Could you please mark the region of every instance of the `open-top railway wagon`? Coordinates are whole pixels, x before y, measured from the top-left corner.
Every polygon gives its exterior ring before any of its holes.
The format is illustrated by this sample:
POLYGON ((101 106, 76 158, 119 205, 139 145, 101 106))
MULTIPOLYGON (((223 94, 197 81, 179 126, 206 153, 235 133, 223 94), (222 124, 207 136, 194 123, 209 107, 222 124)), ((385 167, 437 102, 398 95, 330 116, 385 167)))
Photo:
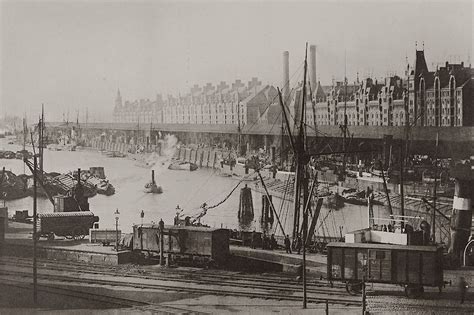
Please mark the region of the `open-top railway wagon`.
POLYGON ((89 234, 89 229, 92 228, 94 223, 99 221, 99 217, 95 216, 91 211, 75 211, 73 212, 64 212, 46 213, 38 214, 37 231, 38 231, 36 237, 38 238, 41 236, 50 239, 54 239, 54 235, 61 236, 72 239, 82 239, 89 234))
MULTIPOLYGON (((196 262, 214 262, 220 265, 225 263, 230 254, 229 245, 230 234, 228 229, 218 229, 202 227, 186 226, 164 226, 163 233, 163 253, 171 255, 173 259, 184 260, 196 262)), ((158 256, 160 253, 160 230, 159 225, 144 224, 142 225, 133 225, 133 251, 152 256, 158 256)))
POLYGON ((421 246, 399 245, 367 243, 347 243, 337 242, 327 244, 328 253, 327 258, 327 272, 329 281, 341 281, 346 282, 346 289, 351 294, 359 294, 362 290, 363 282, 370 283, 378 283, 395 284, 404 286, 407 297, 420 297, 424 291, 423 286, 429 286, 442 288, 444 284, 443 275, 443 253, 441 247, 431 246, 421 246))

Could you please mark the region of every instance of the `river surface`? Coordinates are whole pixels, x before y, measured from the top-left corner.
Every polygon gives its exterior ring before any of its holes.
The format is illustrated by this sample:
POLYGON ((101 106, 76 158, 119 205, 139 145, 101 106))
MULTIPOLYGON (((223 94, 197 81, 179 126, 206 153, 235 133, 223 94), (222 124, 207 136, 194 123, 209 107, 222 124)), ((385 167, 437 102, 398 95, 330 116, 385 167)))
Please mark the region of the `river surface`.
MULTIPOLYGON (((141 223, 140 212, 144 211, 144 223, 157 222, 161 219, 167 224, 173 224, 177 204, 188 214, 195 214, 199 212, 199 208, 205 201, 210 207, 222 201, 240 181, 238 179, 220 176, 218 170, 203 168, 193 172, 169 170, 159 161, 154 168, 156 181, 163 187, 163 194, 148 194, 143 192, 144 185, 151 179, 151 170, 137 165, 137 161, 130 158, 110 158, 98 152, 90 150, 78 151, 52 151, 44 149, 44 169, 48 172, 68 172, 78 168, 87 169, 93 166, 103 166, 107 177, 117 190, 113 196, 97 195, 89 200, 91 211, 100 217, 100 228, 115 228, 115 210, 119 208, 119 227, 124 232, 131 232, 133 224, 141 223)), ((323 207, 315 234, 323 236, 338 236, 347 232, 367 227, 367 207, 347 204, 337 211, 323 207)), ((237 215, 238 211, 240 188, 244 186, 243 182, 224 203, 215 208, 208 210, 207 214, 201 219, 201 223, 216 227, 239 228, 237 215)), ((281 219, 286 233, 291 234, 290 230, 293 220, 291 214, 292 205, 274 197, 275 208, 281 213, 281 219)), ((32 215, 32 198, 28 197, 7 202, 10 217, 17 210, 29 210, 32 215)), ((255 215, 254 220, 247 229, 260 231, 261 201, 261 194, 253 190, 252 194, 254 203, 255 215)), ((24 173, 24 163, 20 160, 0 159, 0 169, 2 166, 18 175, 24 173)), ((38 213, 53 212, 53 207, 47 198, 38 198, 38 213)), ((6 139, 0 139, 0 150, 21 151, 21 146, 8 144, 6 139)), ((382 207, 375 206, 374 217, 387 217, 387 211, 382 207)), ((276 227, 276 219, 271 232, 282 233, 276 227)), ((27 175, 31 173, 26 169, 27 175)))

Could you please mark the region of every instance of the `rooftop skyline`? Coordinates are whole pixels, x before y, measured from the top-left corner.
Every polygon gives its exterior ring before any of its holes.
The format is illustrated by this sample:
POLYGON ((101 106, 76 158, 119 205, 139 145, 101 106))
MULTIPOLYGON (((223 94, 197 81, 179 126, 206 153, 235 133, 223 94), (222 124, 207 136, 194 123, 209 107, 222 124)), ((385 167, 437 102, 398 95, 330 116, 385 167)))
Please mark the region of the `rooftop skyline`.
POLYGON ((157 92, 163 95, 187 93, 194 84, 205 85, 208 81, 214 84, 225 81, 229 84, 240 78, 245 83, 253 77, 258 77, 263 83, 282 87, 282 51, 290 51, 290 74, 292 87, 301 79, 305 42, 317 45, 317 78, 324 84, 330 84, 332 79, 343 80, 346 60, 348 81, 354 81, 358 72, 360 77, 383 77, 390 73, 403 74, 407 61, 413 64, 416 40, 420 50, 424 44, 429 69, 448 61, 469 64, 472 53, 473 6, 471 1, 428 2, 424 1, 356 1, 301 2, 243 1, 217 3, 209 1, 172 2, 168 1, 142 2, 89 1, 23 2, 1 1, 1 84, 0 89, 1 115, 28 112, 36 118, 43 102, 50 120, 61 120, 63 113, 70 112, 70 120, 74 120, 78 109, 83 117, 87 107, 90 116, 105 116, 113 109, 116 92, 119 88, 124 100, 147 98, 154 99, 157 92))

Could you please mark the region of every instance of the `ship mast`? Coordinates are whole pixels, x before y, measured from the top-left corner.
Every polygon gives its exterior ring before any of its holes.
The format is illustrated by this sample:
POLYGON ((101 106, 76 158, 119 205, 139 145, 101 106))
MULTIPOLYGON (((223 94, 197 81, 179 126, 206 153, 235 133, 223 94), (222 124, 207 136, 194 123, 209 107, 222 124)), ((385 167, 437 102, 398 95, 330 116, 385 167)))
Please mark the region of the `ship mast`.
MULTIPOLYGON (((296 169, 295 172, 295 185, 294 208, 294 215, 293 236, 294 238, 298 236, 299 226, 300 222, 300 211, 301 205, 300 201, 301 193, 304 192, 303 196, 307 197, 307 193, 304 189, 304 183, 305 179, 304 168, 304 158, 305 144, 304 135, 305 137, 304 128, 306 87, 307 61, 307 50, 305 54, 304 69, 304 74, 302 92, 302 101, 300 110, 299 125, 298 135, 296 139, 295 146, 296 169)), ((307 49, 307 43, 306 45, 306 51, 307 49)))
POLYGON ((282 108, 281 117, 281 131, 280 138, 281 136, 280 143, 280 167, 283 171, 284 167, 283 155, 284 141, 284 123, 285 125, 284 118, 284 112, 282 108))
POLYGON ((308 156, 305 151, 305 133, 304 129, 306 85, 307 63, 307 42, 306 45, 304 67, 304 74, 302 92, 302 102, 300 110, 299 125, 298 135, 295 140, 293 139, 287 114, 286 113, 280 90, 278 89, 280 104, 282 107, 282 112, 288 132, 290 143, 295 155, 295 165, 296 163, 295 177, 294 214, 293 239, 298 238, 301 203, 304 207, 303 212, 303 217, 302 230, 303 234, 302 238, 303 260, 302 272, 303 284, 303 308, 307 308, 306 283, 306 270, 305 247, 307 230, 306 209, 309 198, 308 191, 308 181, 307 170, 305 166, 309 160, 308 156), (301 194, 303 194, 303 203, 300 202, 301 194))
POLYGON ((343 136, 343 145, 342 152, 343 150, 342 172, 340 175, 340 179, 343 180, 345 179, 346 167, 346 153, 345 155, 346 147, 347 127, 348 123, 347 118, 347 84, 346 61, 346 51, 345 53, 344 76, 344 115, 343 136))
POLYGON ((42 104, 42 112, 40 121, 39 126, 39 139, 38 143, 39 145, 39 165, 40 173, 42 176, 43 172, 44 168, 43 169, 44 162, 43 164, 44 144, 44 130, 45 126, 44 117, 44 104, 42 104))
POLYGON ((307 230, 306 209, 306 205, 308 201, 308 178, 307 170, 305 166, 308 162, 305 150, 305 136, 306 98, 306 86, 307 64, 307 42, 306 45, 305 52, 304 71, 301 110, 299 132, 296 144, 296 175, 295 180, 296 184, 295 197, 295 217, 297 218, 295 227, 296 233, 298 230, 301 204, 299 199, 301 198, 301 191, 303 194, 303 216, 302 229, 303 233, 302 238, 303 260, 302 272, 303 282, 303 308, 306 309, 307 305, 306 278, 305 246, 307 230), (301 181, 301 184, 297 183, 301 181))
POLYGON ((238 124, 237 128, 238 134, 238 146, 237 153, 238 157, 240 155, 242 150, 241 147, 241 130, 240 113, 240 103, 239 94, 237 90, 237 108, 238 124))

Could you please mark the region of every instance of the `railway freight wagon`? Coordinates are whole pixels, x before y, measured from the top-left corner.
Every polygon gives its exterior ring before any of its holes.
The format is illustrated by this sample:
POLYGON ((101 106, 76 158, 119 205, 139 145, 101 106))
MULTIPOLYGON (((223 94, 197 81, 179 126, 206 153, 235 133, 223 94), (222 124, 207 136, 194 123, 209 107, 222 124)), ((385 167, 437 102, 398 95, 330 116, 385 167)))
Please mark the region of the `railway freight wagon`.
POLYGON ((82 239, 89 234, 89 229, 92 228, 94 223, 99 221, 99 217, 95 216, 91 211, 80 211, 78 212, 59 212, 38 214, 37 229, 37 238, 42 237, 48 237, 51 241, 55 235, 59 236, 63 236, 69 239, 82 239))
POLYGON ((327 272, 329 281, 345 281, 347 290, 351 295, 359 294, 362 290, 363 281, 370 283, 378 283, 395 284, 404 286, 407 297, 418 297, 422 295, 424 286, 440 287, 444 285, 442 264, 443 258, 442 248, 434 246, 420 246, 362 243, 346 243, 339 242, 327 244, 327 272))
MULTIPOLYGON (((230 253, 229 244, 230 234, 228 229, 217 229, 201 227, 185 226, 165 226, 163 233, 163 253, 172 255, 172 259, 204 263, 214 262, 220 265, 225 264, 230 253)), ((133 250, 142 254, 146 254, 152 256, 159 256, 160 252, 160 231, 158 225, 144 224, 142 225, 133 225, 133 250)))

